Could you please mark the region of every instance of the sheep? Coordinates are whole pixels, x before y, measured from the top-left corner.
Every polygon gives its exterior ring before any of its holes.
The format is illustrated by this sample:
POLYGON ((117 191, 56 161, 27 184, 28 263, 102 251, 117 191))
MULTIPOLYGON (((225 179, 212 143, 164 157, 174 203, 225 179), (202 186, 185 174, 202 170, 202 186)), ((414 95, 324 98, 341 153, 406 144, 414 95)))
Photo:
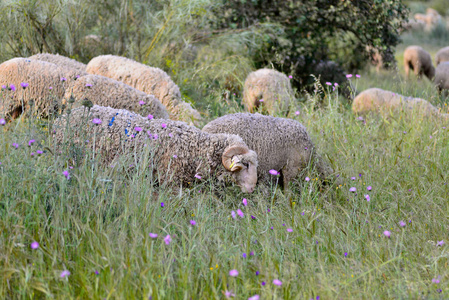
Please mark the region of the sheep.
POLYGON ((441 62, 449 61, 449 47, 447 47, 440 49, 436 54, 435 59, 435 63, 437 67, 441 62))
POLYGON ((426 14, 421 14, 419 13, 414 15, 414 19, 417 21, 425 24, 425 30, 427 31, 431 31, 436 25, 438 23, 442 20, 441 16, 436 10, 429 8, 426 10, 426 14))
POLYGON ((405 72, 408 79, 409 75, 410 68, 414 71, 415 75, 420 79, 424 73, 431 81, 435 75, 435 69, 432 64, 432 60, 430 54, 421 47, 417 46, 410 46, 405 49, 404 55, 404 62, 405 72))
POLYGON ((80 76, 85 75, 87 74, 86 69, 86 65, 73 59, 57 54, 41 53, 42 54, 37 54, 29 57, 29 59, 34 59, 48 62, 53 63, 60 67, 71 69, 75 70, 80 76))
POLYGON ((8 118, 16 119, 23 111, 29 110, 32 105, 39 116, 46 117, 54 110, 64 94, 67 83, 64 77, 66 73, 55 64, 43 61, 24 58, 13 58, 0 64, 0 85, 11 87, 13 85, 16 91, 10 91, 7 96, 3 98, 0 104, 0 113, 8 118), (21 83, 29 85, 22 88, 21 83))
POLYGON ((200 114, 187 103, 184 103, 181 98, 181 94, 179 88, 163 70, 145 65, 124 57, 109 55, 103 55, 94 58, 87 64, 86 71, 91 74, 102 75, 125 83, 143 92, 156 96, 168 110, 172 119, 183 120, 192 123, 201 118, 200 114))
POLYGON ((437 88, 440 94, 444 89, 446 95, 449 90, 449 61, 445 61, 447 62, 442 62, 437 66, 436 71, 435 79, 434 81, 437 88))
POLYGON ((386 91, 378 88, 371 88, 362 92, 354 99, 352 107, 353 112, 357 114, 365 114, 371 111, 376 111, 382 113, 387 113, 391 110, 405 109, 410 110, 415 109, 420 111, 427 116, 447 116, 444 114, 440 114, 438 109, 427 101, 423 99, 403 96, 390 91, 386 91))
POLYGON ((62 103, 68 106, 68 102, 74 101, 72 108, 79 107, 86 98, 94 104, 133 111, 145 116, 150 114, 155 118, 169 119, 169 116, 165 108, 162 104, 155 96, 144 93, 122 82, 106 77, 99 75, 85 75, 74 81, 67 87, 62 103))
POLYGON ((289 109, 291 100, 294 98, 294 95, 289 78, 284 74, 275 70, 263 68, 250 73, 247 77, 244 84, 243 101, 244 105, 249 112, 253 112, 261 105, 267 112, 272 113, 278 109, 287 113, 289 109))
POLYGON ((230 134, 238 134, 250 148, 257 152, 259 162, 258 167, 258 182, 265 183, 272 183, 275 178, 270 170, 274 170, 280 173, 280 184, 287 188, 289 183, 293 181, 307 166, 312 160, 321 178, 326 180, 333 171, 324 160, 320 158, 304 126, 297 121, 290 119, 247 113, 237 113, 224 116, 214 120, 203 127, 202 131, 213 134, 223 133, 230 134))
POLYGON ((59 150, 69 141, 79 144, 87 138, 89 142, 87 148, 93 148, 99 152, 104 161, 110 162, 122 155, 137 153, 149 153, 144 151, 146 146, 153 152, 155 160, 153 167, 160 175, 159 181, 165 181, 186 186, 197 179, 216 178, 223 181, 231 180, 241 187, 242 192, 253 193, 257 180, 257 154, 249 148, 239 136, 230 134, 212 134, 203 132, 195 127, 179 121, 156 119, 149 120, 135 113, 120 109, 116 109, 94 105, 89 111, 86 107, 76 108, 56 120, 53 125, 53 139, 59 150), (95 125, 93 121, 98 124, 101 119, 101 124, 95 125))

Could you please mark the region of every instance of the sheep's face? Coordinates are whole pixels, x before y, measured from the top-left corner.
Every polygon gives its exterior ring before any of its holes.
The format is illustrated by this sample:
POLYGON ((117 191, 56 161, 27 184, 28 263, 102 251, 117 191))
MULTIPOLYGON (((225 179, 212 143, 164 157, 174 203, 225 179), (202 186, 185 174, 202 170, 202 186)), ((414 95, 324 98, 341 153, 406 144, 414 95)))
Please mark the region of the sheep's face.
POLYGON ((257 165, 258 167, 257 154, 253 151, 247 148, 238 146, 239 147, 232 147, 226 151, 223 155, 223 164, 227 170, 231 172, 233 180, 240 186, 242 192, 247 193, 251 193, 254 191, 257 181, 257 165))

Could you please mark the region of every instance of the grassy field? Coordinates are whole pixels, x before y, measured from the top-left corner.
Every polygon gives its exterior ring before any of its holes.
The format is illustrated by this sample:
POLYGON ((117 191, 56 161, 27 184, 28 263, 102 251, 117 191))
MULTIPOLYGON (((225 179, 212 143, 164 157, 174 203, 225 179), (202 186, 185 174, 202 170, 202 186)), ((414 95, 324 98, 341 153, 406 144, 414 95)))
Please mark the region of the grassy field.
MULTIPOLYGON (((63 155, 56 155, 50 134, 50 121, 23 118, 0 127, 0 299, 220 299, 231 297, 243 300, 258 294, 263 299, 446 299, 449 295, 448 247, 449 217, 448 187, 449 151, 449 121, 426 118, 418 112, 412 114, 398 113, 386 118, 373 114, 365 117, 366 123, 358 119, 335 93, 328 93, 325 107, 315 107, 316 98, 295 104, 302 114, 289 116, 304 124, 323 155, 328 157, 342 184, 320 189, 316 180, 304 181, 311 174, 307 169, 290 192, 284 192, 277 187, 259 188, 252 194, 244 196, 236 186, 217 192, 210 182, 203 182, 181 192, 152 185, 149 167, 139 163, 133 170, 103 167, 90 160, 73 168, 63 155), (233 219, 230 212, 241 209, 245 216, 233 219), (249 201, 246 207, 241 200, 245 197, 249 201)), ((366 70, 353 82, 358 91, 371 87, 379 87, 412 96, 423 97, 445 109, 446 100, 439 97, 428 79, 405 81, 402 69, 402 52, 407 44, 426 44, 433 55, 442 43, 439 39, 428 41, 421 36, 404 36, 404 43, 398 47, 398 72, 366 70)), ((231 98, 230 102, 209 104, 232 112, 241 110, 237 99, 231 98)))

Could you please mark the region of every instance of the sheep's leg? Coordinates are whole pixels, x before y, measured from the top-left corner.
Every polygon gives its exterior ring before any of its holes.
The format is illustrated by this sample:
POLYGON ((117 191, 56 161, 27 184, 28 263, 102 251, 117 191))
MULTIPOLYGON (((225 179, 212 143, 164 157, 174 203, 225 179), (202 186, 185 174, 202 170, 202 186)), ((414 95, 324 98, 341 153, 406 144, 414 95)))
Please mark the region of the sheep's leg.
POLYGON ((409 79, 409 75, 410 69, 409 62, 406 62, 404 65, 405 70, 406 78, 409 79))

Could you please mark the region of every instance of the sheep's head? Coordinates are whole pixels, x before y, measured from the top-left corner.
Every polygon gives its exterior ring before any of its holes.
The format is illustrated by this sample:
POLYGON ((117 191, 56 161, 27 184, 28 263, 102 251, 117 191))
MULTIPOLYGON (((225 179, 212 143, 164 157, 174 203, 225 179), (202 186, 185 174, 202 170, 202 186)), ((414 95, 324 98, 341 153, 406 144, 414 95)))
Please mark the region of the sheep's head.
POLYGON ((250 150, 245 146, 239 145, 231 145, 224 150, 222 157, 222 162, 224 166, 227 170, 231 172, 232 176, 235 181, 241 188, 242 192, 249 193, 253 192, 257 182, 257 155, 254 151, 250 150))

